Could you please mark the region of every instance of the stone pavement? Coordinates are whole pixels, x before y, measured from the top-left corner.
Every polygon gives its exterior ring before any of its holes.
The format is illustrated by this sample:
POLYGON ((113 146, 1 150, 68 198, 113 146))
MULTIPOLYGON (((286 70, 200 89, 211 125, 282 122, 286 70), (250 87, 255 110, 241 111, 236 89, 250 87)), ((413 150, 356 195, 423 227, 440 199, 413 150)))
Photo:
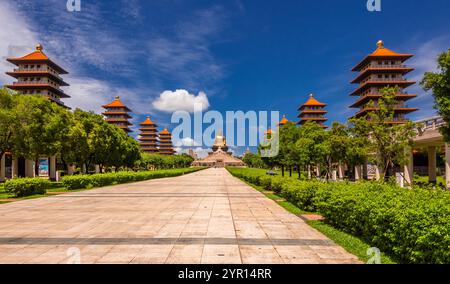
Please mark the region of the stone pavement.
POLYGON ((358 259, 335 244, 296 216, 287 212, 273 201, 232 176, 224 169, 209 169, 185 176, 147 181, 49 197, 22 201, 0 205, 0 263, 180 263, 187 264, 210 263, 218 264, 327 263, 359 263, 358 259))

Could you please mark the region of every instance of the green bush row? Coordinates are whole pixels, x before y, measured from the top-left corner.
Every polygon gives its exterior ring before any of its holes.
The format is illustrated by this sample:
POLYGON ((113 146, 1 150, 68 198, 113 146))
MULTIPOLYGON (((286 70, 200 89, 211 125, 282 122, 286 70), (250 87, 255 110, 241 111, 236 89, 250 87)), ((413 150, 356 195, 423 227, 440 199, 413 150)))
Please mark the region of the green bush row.
POLYGON ((303 210, 319 213, 326 217, 327 222, 337 228, 362 238, 372 245, 395 257, 401 262, 414 263, 450 263, 450 193, 443 191, 432 191, 420 189, 413 190, 400 188, 392 185, 368 182, 356 183, 329 183, 317 181, 303 181, 287 178, 266 176, 264 172, 255 172, 250 169, 236 169, 230 168, 229 171, 234 175, 256 185, 278 192, 282 196, 303 210))
POLYGON ((163 170, 140 172, 124 172, 88 175, 83 175, 65 176, 62 180, 62 184, 66 189, 71 190, 84 189, 89 188, 100 187, 118 184, 133 182, 143 181, 153 179, 168 177, 173 177, 182 175, 194 172, 200 170, 200 168, 187 168, 185 169, 179 169, 163 170))
POLYGON ((33 195, 38 194, 46 194, 47 189, 51 188, 52 183, 48 180, 43 179, 39 178, 19 178, 17 179, 8 180, 4 185, 4 188, 6 192, 14 194, 15 197, 24 197, 33 195))

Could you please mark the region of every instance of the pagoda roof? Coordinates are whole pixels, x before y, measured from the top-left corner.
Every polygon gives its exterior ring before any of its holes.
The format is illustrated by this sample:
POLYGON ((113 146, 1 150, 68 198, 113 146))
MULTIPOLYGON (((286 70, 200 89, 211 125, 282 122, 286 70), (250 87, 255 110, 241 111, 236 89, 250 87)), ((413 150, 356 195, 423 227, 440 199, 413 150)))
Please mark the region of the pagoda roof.
POLYGON ((327 106, 326 104, 322 103, 315 99, 313 94, 310 94, 310 97, 306 103, 301 106, 301 108, 310 106, 314 106, 323 107, 327 106))
POLYGON ((51 65, 61 74, 67 74, 69 73, 51 60, 49 58, 43 51, 43 46, 39 43, 36 47, 36 51, 33 52, 22 57, 14 58, 8 58, 7 61, 16 65, 21 63, 32 62, 45 62, 51 65))
POLYGON ((243 166, 245 165, 243 161, 220 149, 216 151, 211 153, 205 158, 194 162, 193 165, 210 164, 215 164, 219 162, 226 164, 224 165, 232 164, 236 165, 243 166))
POLYGON ((161 134, 159 135, 171 135, 171 133, 167 130, 169 129, 165 129, 159 133, 161 134))
POLYGON ((151 120, 149 116, 147 116, 146 120, 139 125, 144 126, 156 126, 156 124, 151 120))
POLYGON ((391 59, 400 59, 404 61, 414 56, 413 54, 403 54, 395 52, 385 47, 384 46, 384 42, 381 40, 377 42, 377 49, 372 53, 367 56, 351 70, 354 71, 358 71, 369 61, 375 59, 384 59, 382 58, 391 59))
POLYGON ((282 126, 288 123, 289 121, 284 114, 283 117, 281 121, 280 121, 278 125, 281 126, 282 126))
POLYGON ((123 108, 129 111, 131 111, 128 107, 123 104, 118 95, 117 97, 115 97, 114 101, 108 104, 103 106, 103 108, 107 109, 110 108, 123 108))

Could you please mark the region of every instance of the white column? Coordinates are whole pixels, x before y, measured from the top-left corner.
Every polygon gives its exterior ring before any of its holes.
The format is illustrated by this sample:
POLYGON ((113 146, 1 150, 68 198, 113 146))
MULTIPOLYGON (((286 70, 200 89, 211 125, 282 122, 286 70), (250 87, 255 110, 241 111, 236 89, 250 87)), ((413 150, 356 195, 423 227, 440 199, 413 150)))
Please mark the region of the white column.
POLYGON ((6 165, 5 160, 5 156, 4 154, 1 158, 0 163, 0 181, 5 181, 6 177, 5 179, 6 170, 5 169, 6 165))
POLYGON ((428 147, 428 168, 429 182, 431 183, 435 183, 437 180, 436 170, 437 166, 436 161, 436 147, 432 146, 428 147))
POLYGON ((12 178, 17 178, 18 176, 18 158, 13 156, 12 161, 12 178))
POLYGON ((361 180, 362 176, 362 166, 358 165, 360 166, 356 166, 355 169, 355 180, 357 181, 361 180))
POLYGON ((51 156, 49 159, 49 176, 50 180, 56 180, 56 156, 51 156))
POLYGON ((450 189, 450 143, 446 143, 445 146, 445 160, 446 176, 446 180, 447 188, 450 189))
POLYGON ((339 180, 343 180, 344 178, 344 171, 343 166, 341 162, 339 162, 338 168, 338 172, 339 180))
POLYGON ((321 175, 320 165, 318 164, 316 168, 316 176, 318 177, 322 176, 321 175))
POLYGON ((333 181, 337 181, 337 172, 338 171, 334 170, 332 172, 332 179, 333 181))
POLYGON ((32 178, 35 177, 34 162, 34 161, 26 159, 25 162, 25 176, 28 177, 32 178))
POLYGON ((413 154, 411 149, 406 150, 408 151, 407 156, 408 154, 408 161, 406 165, 404 167, 404 176, 405 186, 412 186, 414 177, 413 176, 413 154))
POLYGON ((95 170, 96 174, 99 174, 100 172, 100 165, 95 165, 95 170))

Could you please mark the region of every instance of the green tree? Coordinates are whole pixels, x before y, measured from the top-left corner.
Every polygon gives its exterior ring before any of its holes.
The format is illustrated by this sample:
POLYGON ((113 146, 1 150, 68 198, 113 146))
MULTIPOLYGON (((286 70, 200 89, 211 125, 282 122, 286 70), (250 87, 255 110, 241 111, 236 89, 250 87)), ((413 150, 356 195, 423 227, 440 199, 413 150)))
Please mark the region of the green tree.
MULTIPOLYGON (((11 150, 13 146, 12 145, 14 129, 15 124, 13 123, 16 119, 16 113, 14 107, 13 94, 5 88, 1 88, 0 91, 0 160, 6 152, 11 150)), ((1 164, 0 167, 1 170, 1 164)))
POLYGON ((446 123, 447 124, 440 129, 444 137, 447 142, 450 142, 450 48, 448 51, 441 54, 438 59, 438 67, 439 71, 435 73, 431 72, 426 72, 421 84, 426 91, 430 91, 431 90, 435 99, 435 107, 443 118, 446 123))
POLYGON ((299 138, 296 142, 294 147, 295 149, 295 157, 298 162, 303 165, 309 170, 314 166, 326 165, 326 159, 329 155, 330 147, 328 141, 329 133, 316 123, 312 122, 308 122, 299 128, 299 138))
MULTIPOLYGON (((372 161, 379 167, 382 180, 390 175, 395 165, 405 165, 409 158, 407 152, 411 150, 412 139, 416 134, 415 130, 416 128, 414 123, 410 121, 406 121, 401 124, 395 123, 395 107, 398 103, 395 98, 398 91, 398 87, 387 87, 382 90, 383 97, 378 100, 377 105, 373 102, 369 104, 376 109, 363 117, 351 119, 350 123, 352 130, 358 138, 359 142, 363 141, 367 142, 367 152, 372 161)), ((353 145, 359 147, 362 145, 353 145)))
MULTIPOLYGON (((16 118, 13 124, 14 129, 13 142, 13 152, 26 158, 37 161, 40 156, 53 156, 60 152, 62 147, 62 143, 65 139, 69 130, 70 124, 70 116, 67 110, 45 98, 39 95, 14 95, 16 118)), ((38 166, 34 171, 38 172, 38 166)))

